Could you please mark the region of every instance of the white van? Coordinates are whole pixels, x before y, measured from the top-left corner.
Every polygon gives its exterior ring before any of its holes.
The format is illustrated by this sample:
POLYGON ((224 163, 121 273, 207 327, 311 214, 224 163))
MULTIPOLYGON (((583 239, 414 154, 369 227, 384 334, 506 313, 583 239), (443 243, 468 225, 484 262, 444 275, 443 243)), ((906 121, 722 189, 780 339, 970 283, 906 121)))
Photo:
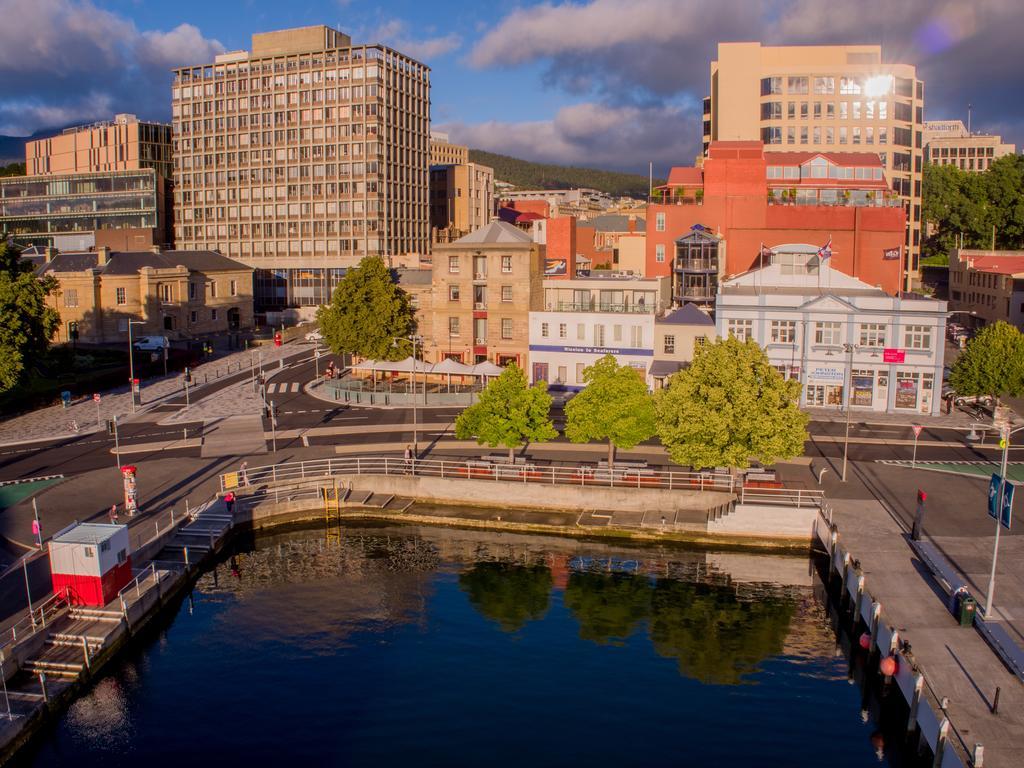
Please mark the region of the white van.
POLYGON ((145 336, 133 341, 134 348, 141 351, 162 351, 169 348, 169 339, 164 336, 145 336))

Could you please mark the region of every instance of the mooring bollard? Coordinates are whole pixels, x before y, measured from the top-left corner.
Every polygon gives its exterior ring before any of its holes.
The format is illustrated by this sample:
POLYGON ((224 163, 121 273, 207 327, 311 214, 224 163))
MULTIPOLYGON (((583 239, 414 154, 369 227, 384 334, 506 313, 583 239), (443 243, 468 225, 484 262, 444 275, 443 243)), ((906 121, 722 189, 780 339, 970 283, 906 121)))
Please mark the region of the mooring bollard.
POLYGON ((43 700, 45 702, 49 701, 47 688, 46 685, 46 676, 45 672, 41 671, 38 674, 43 700))
POLYGON ((972 768, 983 768, 984 762, 984 747, 982 743, 976 743, 973 751, 972 768))

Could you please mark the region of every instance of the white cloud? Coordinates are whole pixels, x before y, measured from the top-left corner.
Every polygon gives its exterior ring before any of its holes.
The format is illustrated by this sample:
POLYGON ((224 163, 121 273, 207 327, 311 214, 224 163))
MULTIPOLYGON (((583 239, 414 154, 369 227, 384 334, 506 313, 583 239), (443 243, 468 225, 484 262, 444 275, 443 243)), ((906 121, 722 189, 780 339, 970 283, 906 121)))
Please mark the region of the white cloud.
POLYGON ((430 59, 442 56, 458 49, 462 44, 462 37, 454 32, 446 35, 419 39, 415 39, 409 36, 406 23, 399 19, 391 19, 380 25, 370 35, 372 40, 382 42, 404 54, 430 65, 430 59))
POLYGON ((29 133, 38 129, 109 117, 115 112, 134 112, 147 119, 168 119, 169 111, 170 68, 211 61, 213 56, 224 49, 218 41, 205 38, 197 27, 184 23, 168 31, 154 30, 140 31, 132 21, 120 15, 96 7, 90 0, 0 0, 0 89, 0 131, 29 133))
POLYGON ((690 125, 697 126, 698 115, 676 106, 641 107, 637 106, 609 107, 592 101, 561 108, 552 120, 517 122, 491 121, 473 124, 459 122, 437 125, 438 129, 449 133, 453 141, 476 148, 536 161, 638 171, 652 161, 663 173, 669 165, 688 162, 692 136, 683 129, 690 125))

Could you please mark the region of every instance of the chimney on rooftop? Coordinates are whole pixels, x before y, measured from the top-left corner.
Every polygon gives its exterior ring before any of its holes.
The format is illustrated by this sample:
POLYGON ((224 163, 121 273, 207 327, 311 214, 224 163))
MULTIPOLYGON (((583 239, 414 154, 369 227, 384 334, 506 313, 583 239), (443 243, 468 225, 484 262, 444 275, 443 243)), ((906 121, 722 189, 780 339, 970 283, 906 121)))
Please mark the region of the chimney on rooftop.
POLYGON ((53 257, 57 255, 58 251, 57 249, 51 246, 44 249, 44 258, 46 263, 50 263, 52 261, 53 257))
POLYGON ((155 244, 150 247, 150 251, 153 253, 157 254, 161 254, 162 252, 161 246, 155 244))
POLYGON ((97 249, 97 266, 102 267, 106 265, 109 260, 111 253, 109 246, 102 246, 97 249))

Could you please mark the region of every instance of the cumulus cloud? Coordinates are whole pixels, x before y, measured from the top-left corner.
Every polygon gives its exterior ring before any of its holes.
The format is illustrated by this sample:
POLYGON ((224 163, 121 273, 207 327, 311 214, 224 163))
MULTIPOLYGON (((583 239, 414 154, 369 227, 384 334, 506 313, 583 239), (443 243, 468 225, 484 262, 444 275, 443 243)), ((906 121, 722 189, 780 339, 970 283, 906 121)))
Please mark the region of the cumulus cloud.
POLYGON ((406 55, 430 65, 430 60, 447 54, 460 48, 462 44, 462 37, 454 32, 446 35, 417 39, 412 38, 408 33, 407 25, 401 19, 391 19, 380 25, 371 35, 372 39, 384 43, 406 55))
POLYGON ((669 99, 696 101, 709 91, 709 67, 719 41, 759 40, 767 44, 882 44, 885 59, 917 64, 919 77, 926 81, 926 113, 929 118, 962 116, 969 101, 992 119, 1010 123, 1019 137, 1024 131, 1024 101, 1006 96, 1019 89, 1019 73, 1024 65, 1024 49, 1018 37, 1024 25, 1024 3, 1019 0, 975 0, 971 3, 949 0, 860 0, 848 4, 820 0, 608 0, 581 2, 548 2, 512 11, 475 42, 466 59, 472 67, 489 68, 542 64, 547 84, 573 94, 586 94, 612 104, 655 105, 669 99))
POLYGON ((472 124, 458 121, 440 125, 438 129, 449 133, 453 141, 489 151, 546 162, 635 171, 645 168, 648 162, 654 162, 656 169, 666 169, 669 165, 687 162, 693 154, 690 147, 699 124, 697 112, 675 106, 643 106, 625 105, 614 107, 594 102, 585 102, 562 108, 552 120, 515 122, 495 121, 472 124), (692 124, 694 131, 684 130, 692 124))
POLYGON ((0 16, 7 21, 0 26, 0 133, 23 135, 39 129, 110 117, 113 112, 134 112, 147 119, 167 119, 169 115, 171 67, 210 61, 215 54, 225 49, 218 41, 205 38, 195 26, 184 23, 169 31, 140 31, 129 18, 98 8, 88 0, 0 0, 0 16))

